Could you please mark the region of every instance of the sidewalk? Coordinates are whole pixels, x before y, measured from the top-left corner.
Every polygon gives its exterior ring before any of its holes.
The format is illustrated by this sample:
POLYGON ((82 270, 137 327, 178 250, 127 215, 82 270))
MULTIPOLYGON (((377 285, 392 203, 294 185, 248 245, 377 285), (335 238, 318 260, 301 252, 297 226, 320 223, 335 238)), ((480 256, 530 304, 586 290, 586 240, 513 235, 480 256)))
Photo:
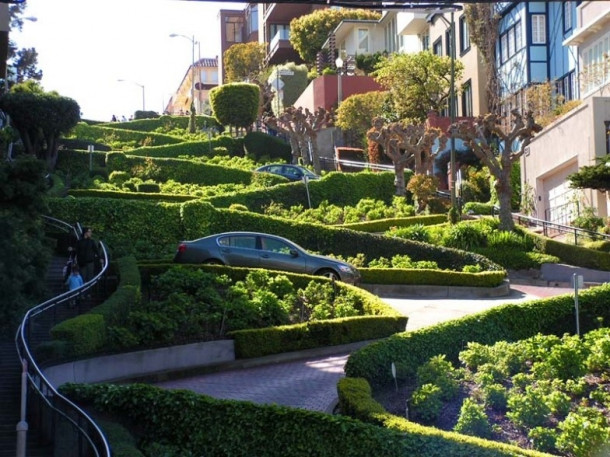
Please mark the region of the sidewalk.
MULTIPOLYGON (((337 400, 336 384, 344 375, 343 369, 349 355, 349 349, 344 347, 341 353, 330 355, 316 355, 313 351, 304 359, 295 352, 293 360, 277 363, 230 370, 155 383, 157 386, 170 389, 186 389, 217 398, 241 400, 262 404, 275 404, 317 411, 332 412, 337 400)), ((525 285, 511 285, 511 295, 503 297, 478 299, 463 298, 459 299, 436 298, 424 299, 382 299, 409 317, 408 330, 414 330, 440 322, 457 318, 506 303, 524 302, 538 298, 573 293, 572 289, 556 287, 544 287, 525 285)))

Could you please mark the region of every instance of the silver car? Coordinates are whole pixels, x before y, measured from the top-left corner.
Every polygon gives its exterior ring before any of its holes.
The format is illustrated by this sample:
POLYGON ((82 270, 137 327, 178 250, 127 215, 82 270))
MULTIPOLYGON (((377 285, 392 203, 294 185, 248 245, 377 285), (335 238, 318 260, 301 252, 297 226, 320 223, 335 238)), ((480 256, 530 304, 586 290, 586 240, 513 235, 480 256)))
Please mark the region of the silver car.
POLYGON ((173 262, 182 263, 195 263, 212 264, 278 270, 315 275, 321 275, 348 283, 357 284, 360 280, 360 272, 350 264, 338 260, 323 256, 311 254, 301 247, 285 238, 269 234, 250 232, 227 232, 189 241, 180 242, 173 262))

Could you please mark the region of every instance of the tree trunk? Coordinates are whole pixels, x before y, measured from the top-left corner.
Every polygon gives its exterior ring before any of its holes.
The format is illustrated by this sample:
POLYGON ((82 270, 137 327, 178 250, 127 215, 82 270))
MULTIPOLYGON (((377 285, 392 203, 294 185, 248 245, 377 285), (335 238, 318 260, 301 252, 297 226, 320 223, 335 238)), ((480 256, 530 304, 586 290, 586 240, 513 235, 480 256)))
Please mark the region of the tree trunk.
POLYGON ((505 231, 512 231, 514 227, 514 223, 512 217, 511 199, 512 195, 512 187, 510 179, 510 166, 507 170, 503 169, 497 177, 496 184, 496 189, 498 197, 500 209, 499 212, 499 229, 505 231))
POLYGON ((406 194, 406 186, 404 176, 405 164, 400 161, 395 161, 394 163, 395 179, 396 195, 404 197, 406 194))
POLYGON ((301 153, 301 157, 303 162, 303 165, 310 165, 309 152, 307 141, 303 136, 299 135, 298 140, 299 148, 301 153))
POLYGON ((314 136, 309 138, 309 140, 311 144, 311 154, 313 163, 314 171, 317 175, 321 175, 321 167, 317 145, 317 138, 314 136))
POLYGON ((291 147, 292 161, 293 164, 298 164, 299 159, 300 155, 300 151, 298 142, 295 136, 293 135, 289 135, 289 142, 291 147))

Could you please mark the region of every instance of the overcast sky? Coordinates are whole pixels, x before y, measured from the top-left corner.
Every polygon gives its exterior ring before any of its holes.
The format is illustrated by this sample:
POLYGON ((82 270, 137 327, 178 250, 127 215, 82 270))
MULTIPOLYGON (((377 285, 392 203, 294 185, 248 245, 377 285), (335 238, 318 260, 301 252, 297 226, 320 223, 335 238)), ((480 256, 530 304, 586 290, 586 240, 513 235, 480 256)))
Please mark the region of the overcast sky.
POLYGON ((181 37, 169 38, 170 33, 186 35, 201 43, 195 47, 195 57, 214 57, 220 54, 220 29, 218 14, 219 9, 243 9, 245 3, 231 3, 173 0, 27 0, 24 16, 37 19, 24 21, 23 32, 11 32, 10 37, 20 47, 35 47, 39 55, 39 67, 43 72, 42 86, 46 90, 56 90, 62 95, 75 99, 80 105, 83 118, 107 121, 114 115, 128 117, 142 108, 142 88, 137 85, 144 85, 145 109, 162 112, 170 97, 180 84, 191 63, 192 40, 181 37), (117 82, 119 78, 128 82, 117 82))

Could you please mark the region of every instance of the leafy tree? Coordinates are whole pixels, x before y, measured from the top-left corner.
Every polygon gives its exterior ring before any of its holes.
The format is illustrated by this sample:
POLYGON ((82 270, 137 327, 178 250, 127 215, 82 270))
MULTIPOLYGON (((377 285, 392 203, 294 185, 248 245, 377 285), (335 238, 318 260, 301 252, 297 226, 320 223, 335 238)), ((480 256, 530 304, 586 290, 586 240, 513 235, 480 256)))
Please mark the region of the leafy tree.
POLYGON ((210 91, 210 101, 213 111, 218 122, 224 125, 234 126, 238 128, 246 128, 249 132, 252 124, 256 121, 259 110, 260 89, 258 85, 249 83, 232 83, 216 87, 210 91))
MULTIPOLYGON (((447 56, 439 56, 427 51, 414 54, 393 54, 380 60, 376 70, 373 74, 377 81, 389 91, 393 109, 399 119, 426 120, 429 111, 440 113, 442 109, 446 107, 449 101, 451 85, 451 59, 447 56)), ((455 79, 459 80, 462 76, 463 66, 461 62, 455 61, 455 79)))
POLYGON ((488 114, 484 116, 479 116, 474 123, 465 122, 463 121, 453 125, 451 129, 457 138, 461 138, 488 169, 495 180, 494 186, 498 197, 499 207, 500 230, 512 231, 514 225, 511 212, 512 205, 513 187, 511 181, 511 173, 514 163, 518 162, 534 135, 543 128, 534 121, 531 111, 523 115, 517 110, 513 110, 511 122, 513 128, 506 134, 501 126, 502 117, 495 114, 488 114))
MULTIPOLYGON (((7 60, 7 74, 10 87, 16 83, 20 83, 30 79, 40 81, 43 75, 42 70, 37 69, 38 61, 38 54, 35 48, 30 48, 18 49, 14 41, 9 41, 7 60)), ((23 26, 23 15, 25 3, 14 4, 9 6, 10 26, 11 30, 21 31, 23 26)))
POLYGON ((338 108, 336 125, 360 140, 360 146, 366 143, 366 133, 372 124, 372 120, 376 117, 381 115, 385 100, 389 96, 387 92, 372 91, 368 93, 352 95, 344 100, 338 108))
POLYGON ((225 68, 225 80, 227 83, 240 82, 252 82, 255 80, 260 80, 261 73, 265 65, 264 61, 266 54, 266 47, 264 43, 252 42, 235 44, 225 51, 223 57, 223 61, 225 68))
POLYGON ((578 172, 567 176, 572 188, 593 189, 604 192, 610 189, 610 159, 606 157, 598 159, 599 163, 596 165, 581 167, 578 172))
POLYGON ((310 67, 314 66, 317 53, 322 47, 331 32, 345 19, 377 20, 381 17, 380 13, 373 11, 357 9, 318 9, 310 14, 293 19, 290 24, 290 41, 293 47, 299 54, 305 63, 310 67))
POLYGON ((360 54, 356 56, 356 67, 367 75, 374 72, 376 66, 385 54, 386 53, 378 52, 374 54, 360 54))
POLYGON ((44 172, 44 163, 32 157, 23 156, 12 162, 4 161, 0 162, 0 286, 3 294, 0 303, 0 332, 5 335, 12 334, 25 309, 41 297, 43 286, 42 279, 45 275, 49 254, 42 241, 44 237, 40 215, 46 211, 43 195, 45 191, 44 172))
POLYGON ((45 161, 50 170, 54 169, 57 159, 60 137, 70 131, 80 121, 80 108, 77 102, 70 98, 61 96, 56 92, 45 92, 39 84, 32 79, 23 83, 13 86, 9 92, 0 97, 0 108, 10 115, 13 127, 18 131, 24 146, 25 152, 45 161))
POLYGON ((307 87, 309 83, 307 66, 303 64, 299 65, 293 62, 288 62, 282 65, 274 67, 269 73, 268 82, 271 83, 274 79, 278 77, 279 72, 283 70, 289 70, 294 74, 281 76, 281 79, 284 84, 281 92, 282 96, 278 103, 277 87, 269 84, 274 93, 275 100, 272 100, 271 107, 276 116, 282 112, 285 106, 292 106, 307 87))

